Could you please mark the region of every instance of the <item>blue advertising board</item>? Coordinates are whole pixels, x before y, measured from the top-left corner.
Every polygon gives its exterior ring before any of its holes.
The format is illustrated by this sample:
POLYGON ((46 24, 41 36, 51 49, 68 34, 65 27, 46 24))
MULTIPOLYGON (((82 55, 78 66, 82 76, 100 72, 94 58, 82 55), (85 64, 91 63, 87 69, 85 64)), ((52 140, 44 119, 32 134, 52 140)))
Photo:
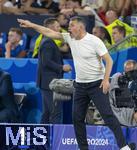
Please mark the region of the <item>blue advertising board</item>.
MULTIPOLYGON (((109 128, 105 126, 87 126, 87 140, 89 145, 89 149, 92 150, 118 150, 117 144, 115 138, 113 134, 109 128)), ((53 128, 53 139, 52 150, 78 150, 78 147, 74 132, 73 125, 54 125, 53 128)), ((123 128, 123 131, 125 135, 126 133, 126 128, 123 128)))
MULTIPOLYGON (((13 124, 3 123, 5 124, 0 123, 0 150, 52 150, 79 150, 78 147, 77 141, 75 136, 74 131, 73 125, 58 125, 30 124, 13 124)), ((115 138, 113 134, 109 128, 105 126, 87 126, 87 139, 89 146, 89 150, 119 150, 115 138)), ((126 138, 128 143, 133 142, 137 143, 137 127, 131 128, 122 127, 124 135, 126 138)))
MULTIPOLYGON (((129 127, 131 128, 127 128, 127 139, 128 143, 132 143, 132 142, 136 143, 136 147, 137 145, 137 127, 129 127)), ((136 149, 137 150, 137 146, 136 149)))

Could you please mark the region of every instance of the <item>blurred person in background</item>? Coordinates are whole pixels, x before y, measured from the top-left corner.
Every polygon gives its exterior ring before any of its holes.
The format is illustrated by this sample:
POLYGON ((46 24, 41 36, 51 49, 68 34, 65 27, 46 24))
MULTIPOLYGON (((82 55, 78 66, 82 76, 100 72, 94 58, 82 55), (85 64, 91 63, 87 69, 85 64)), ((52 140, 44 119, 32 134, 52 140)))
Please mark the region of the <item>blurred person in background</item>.
MULTIPOLYGON (((34 1, 31 5, 31 7, 35 8, 44 9, 42 10, 46 9, 48 13, 50 13, 55 14, 59 12, 59 4, 58 3, 53 1, 54 0, 34 0, 34 1)), ((43 12, 44 14, 44 11, 43 12)))
POLYGON ((126 12, 128 7, 130 9, 128 11, 131 13, 125 18, 125 22, 126 22, 130 25, 132 25, 136 30, 136 18, 135 20, 137 13, 137 0, 126 0, 125 3, 125 10, 126 12), (132 16, 134 16, 134 19, 132 19, 132 16))
POLYGON ((110 52, 114 52, 130 48, 131 47, 137 47, 137 38, 133 36, 128 37, 128 39, 124 38, 126 37, 126 30, 124 26, 121 26, 117 25, 113 27, 112 30, 112 36, 113 40, 115 43, 111 49, 110 47, 110 52))
POLYGON ((62 29, 63 30, 67 31, 68 29, 68 24, 69 20, 63 13, 59 13, 57 16, 57 19, 60 24, 60 25, 62 29))
POLYGON ((16 1, 12 0, 14 1, 9 1, 4 3, 4 2, 0 5, 1 7, 1 11, 2 13, 11 14, 21 15, 26 14, 48 14, 53 13, 51 14, 59 12, 58 3, 53 2, 55 1, 49 0, 43 0, 39 1, 35 0, 18 0, 16 1))
POLYGON ((81 3, 82 7, 89 6, 91 8, 96 10, 102 6, 102 2, 104 1, 101 0, 82 0, 82 5, 81 3))
MULTIPOLYGON (((63 65, 63 61, 61 53, 55 40, 45 36, 43 36, 41 41, 39 50, 38 51, 38 69, 37 82, 37 86, 40 88, 42 96, 43 107, 43 111, 41 121, 41 123, 47 124, 51 123, 56 124, 62 123, 63 111, 63 103, 59 101, 60 102, 54 103, 53 100, 53 91, 49 89, 49 84, 52 80, 56 78, 58 79, 63 78, 63 72, 67 72, 71 71, 71 69, 70 65, 63 65)), ((49 28, 55 31, 56 32, 60 32, 60 26, 58 22, 55 18, 50 18, 44 21, 44 26, 49 28)))
POLYGON ((116 43, 113 41, 112 35, 112 31, 113 27, 117 25, 121 26, 125 26, 124 27, 126 31, 126 36, 132 34, 136 33, 135 32, 135 29, 130 26, 129 25, 125 23, 120 20, 119 19, 117 14, 116 11, 112 10, 110 10, 106 12, 106 18, 108 22, 108 25, 104 27, 108 30, 108 31, 111 37, 112 43, 112 44, 116 43))
POLYGON ((100 17, 105 21, 105 22, 107 26, 107 22, 108 23, 105 15, 107 11, 112 10, 116 12, 119 17, 123 17, 120 19, 124 19, 124 17, 127 17, 125 16, 130 15, 130 8, 129 4, 131 3, 130 0, 103 0, 102 6, 97 10, 100 17))
POLYGON ((105 13, 109 10, 111 9, 112 10, 116 11, 117 14, 120 14, 124 5, 125 1, 126 0, 103 0, 102 6, 100 7, 100 11, 105 13))
POLYGON ((1 7, 1 9, 2 13, 11 14, 21 15, 26 13, 26 10, 24 10, 30 8, 30 6, 33 1, 34 0, 15 0, 17 1, 13 0, 8 0, 10 1, 4 1, 1 7))
POLYGON ((92 34, 100 38, 104 43, 107 48, 110 48, 111 46, 111 38, 108 32, 105 27, 99 26, 95 26, 92 30, 92 34))
POLYGON ((3 6, 8 7, 14 7, 15 0, 5 0, 4 4, 3 5, 3 6))
MULTIPOLYGON (((118 98, 118 94, 120 96, 120 95, 116 89, 125 90, 121 88, 118 81, 121 76, 126 75, 124 74, 134 70, 137 70, 137 62, 134 60, 127 60, 124 64, 124 69, 123 73, 121 73, 119 72, 114 74, 111 79, 110 85, 109 98, 111 106, 112 109, 114 113, 118 119, 122 126, 123 125, 130 126, 137 125, 137 101, 136 103, 136 107, 134 104, 134 107, 128 107, 126 106, 118 107, 116 102, 117 100, 116 95, 118 98)), ((129 102, 131 98, 131 95, 127 95, 128 92, 126 90, 126 93, 124 93, 124 96, 126 95, 128 97, 123 97, 124 99, 127 98, 129 102)), ((126 79, 125 77, 125 81, 122 81, 126 83, 126 79)), ((131 84, 130 82, 127 84, 131 84)), ((125 88, 127 89, 130 87, 125 88)), ((122 98, 122 96, 120 97, 122 98)), ((126 103, 127 105, 127 102, 126 103)))
MULTIPOLYGON (((114 26, 112 29, 112 36, 113 40, 116 44, 123 40, 126 36, 126 31, 124 27, 122 26, 114 26)), ((116 48, 115 51, 119 51, 120 50, 128 48, 125 46, 125 42, 124 45, 122 44, 116 48)), ((110 52, 114 51, 114 48, 113 50, 110 52)))
POLYGON ((66 8, 61 10, 60 12, 64 14, 68 17, 70 18, 71 17, 77 15, 86 15, 84 16, 88 15, 92 15, 91 11, 89 10, 84 9, 81 5, 81 0, 66 0, 66 8))
MULTIPOLYGON (((59 13, 56 18, 57 18, 58 21, 61 27, 61 31, 59 32, 67 32, 68 30, 69 18, 66 17, 63 13, 59 13)), ((59 48, 62 53, 64 59, 68 59, 72 58, 71 52, 69 47, 68 44, 62 41, 60 45, 59 44, 59 48)))
POLYGON ((18 110, 17 105, 15 102, 14 97, 14 92, 13 88, 12 81, 10 74, 0 69, 0 122, 11 123, 15 123, 19 121, 19 114, 18 110))
POLYGON ((59 6, 60 12, 61 10, 66 8, 66 0, 59 0, 59 6))
MULTIPOLYGON (((66 31, 65 29, 61 27, 60 23, 61 22, 62 22, 63 27, 64 26, 66 25, 66 21, 68 20, 64 20, 62 19, 61 21, 61 18, 59 23, 59 21, 58 21, 59 19, 56 20, 57 19, 53 19, 53 25, 50 25, 50 28, 53 28, 51 29, 57 32, 66 32, 66 31), (59 24, 59 28, 56 24, 55 26, 56 23, 57 21, 59 24)), ((63 55, 67 54, 66 55, 69 53, 69 46, 65 43, 64 42, 64 41, 56 39, 53 39, 56 44, 61 52, 62 52, 62 56, 63 55)), ((43 36, 41 33, 36 40, 32 56, 33 58, 37 58, 38 57, 38 53, 41 41, 42 41, 43 36)), ((46 18, 43 23, 43 26, 46 26, 47 25, 46 21, 48 20, 46 18)), ((64 16, 63 18, 65 19, 64 16)))
POLYGON ((2 50, 3 56, 3 57, 8 58, 14 57, 19 58, 25 57, 26 56, 26 52, 23 48, 22 50, 22 47, 20 43, 23 33, 22 32, 19 28, 10 28, 8 35, 8 40, 6 44, 5 45, 4 49, 2 50))

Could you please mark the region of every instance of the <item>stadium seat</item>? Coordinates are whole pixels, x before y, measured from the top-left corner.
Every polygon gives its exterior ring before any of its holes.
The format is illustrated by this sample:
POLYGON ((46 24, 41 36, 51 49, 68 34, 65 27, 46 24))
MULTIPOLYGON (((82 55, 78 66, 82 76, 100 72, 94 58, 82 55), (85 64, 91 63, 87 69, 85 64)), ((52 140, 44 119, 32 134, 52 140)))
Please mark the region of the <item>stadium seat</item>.
POLYGON ((7 40, 7 34, 5 32, 1 32, 3 33, 0 33, 0 55, 2 55, 2 49, 4 46, 7 40))
POLYGON ((28 42, 28 37, 26 33, 23 33, 22 38, 19 43, 21 44, 19 45, 21 45, 23 50, 26 50, 28 42))
POLYGON ((0 45, 2 45, 6 43, 7 39, 7 34, 5 32, 1 32, 3 33, 0 33, 0 45))

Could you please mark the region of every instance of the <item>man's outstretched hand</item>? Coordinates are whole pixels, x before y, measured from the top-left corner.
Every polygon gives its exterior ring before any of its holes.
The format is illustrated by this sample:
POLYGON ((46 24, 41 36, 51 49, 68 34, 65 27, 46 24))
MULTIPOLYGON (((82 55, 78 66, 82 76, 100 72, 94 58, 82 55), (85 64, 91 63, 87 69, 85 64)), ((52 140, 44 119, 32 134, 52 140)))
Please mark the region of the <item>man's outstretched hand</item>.
POLYGON ((19 21, 20 27, 31 28, 32 27, 32 23, 30 21, 21 19, 17 19, 18 23, 19 21))

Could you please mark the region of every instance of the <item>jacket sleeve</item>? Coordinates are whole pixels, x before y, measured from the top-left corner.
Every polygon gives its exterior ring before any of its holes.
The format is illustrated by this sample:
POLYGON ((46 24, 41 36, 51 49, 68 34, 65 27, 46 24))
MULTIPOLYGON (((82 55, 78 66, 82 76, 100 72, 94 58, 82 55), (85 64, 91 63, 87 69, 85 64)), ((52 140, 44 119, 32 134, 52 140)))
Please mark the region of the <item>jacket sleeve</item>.
POLYGON ((2 101, 3 105, 7 108, 11 109, 13 108, 9 108, 12 107, 14 103, 14 92, 12 84, 12 81, 10 75, 5 75, 3 78, 2 85, 1 83, 0 91, 2 91, 1 95, 2 99, 2 101))
POLYGON ((4 96, 3 97, 7 95, 13 95, 13 93, 14 93, 11 79, 10 75, 7 74, 3 76, 0 89, 2 92, 0 95, 4 96))
MULTIPOLYGON (((56 48, 54 44, 50 42, 44 42, 42 46, 41 47, 40 51, 41 51, 40 53, 41 57, 40 55, 42 63, 43 66, 52 70, 58 73, 62 72, 63 71, 63 67, 62 65, 57 63, 58 62, 55 62, 53 58, 58 56, 54 56, 55 54, 55 48, 56 48)), ((58 58, 56 59, 61 59, 59 58, 58 58)))

